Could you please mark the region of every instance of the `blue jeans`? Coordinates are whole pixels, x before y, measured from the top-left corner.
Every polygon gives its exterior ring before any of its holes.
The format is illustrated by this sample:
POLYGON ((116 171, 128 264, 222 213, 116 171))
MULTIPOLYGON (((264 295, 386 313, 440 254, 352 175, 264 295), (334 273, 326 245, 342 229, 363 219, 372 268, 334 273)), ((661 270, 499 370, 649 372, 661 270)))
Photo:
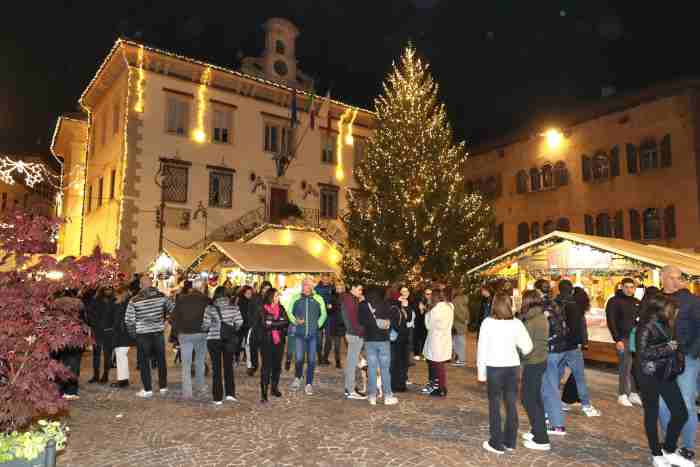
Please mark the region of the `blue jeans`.
POLYGON ((583 407, 587 407, 591 405, 590 398, 586 382, 584 370, 584 361, 582 351, 578 349, 563 352, 564 357, 560 364, 560 380, 564 373, 565 367, 569 366, 574 376, 577 388, 577 391, 583 407))
MULTIPOLYGON (((306 352, 307 360, 306 384, 310 385, 313 384, 313 378, 316 361, 318 335, 312 334, 307 336, 303 335, 297 335, 295 345, 295 378, 301 378, 303 374, 304 355, 306 352)), ((303 330, 303 328, 298 328, 299 330, 303 330)))
POLYGON ((195 372, 195 384, 200 389, 204 388, 205 380, 205 357, 207 353, 206 333, 197 333, 195 334, 179 334, 178 338, 182 360, 181 364, 182 382, 182 394, 184 398, 192 398, 193 394, 192 388, 191 369, 194 350, 195 372))
POLYGON ((565 353, 549 353, 547 359, 547 366, 543 377, 542 386, 542 397, 546 414, 552 427, 564 427, 564 417, 562 411, 560 389, 561 369, 565 357, 565 353))
MULTIPOLYGON (((689 417, 682 430, 682 440, 681 447, 694 451, 696 444, 696 437, 698 426, 698 420, 696 406, 696 399, 698 383, 697 382, 700 369, 700 359, 690 358, 686 354, 684 372, 677 377, 676 381, 679 387, 687 409, 689 417)), ((669 408, 661 398, 659 414, 661 428, 664 433, 670 420, 669 408)))
POLYGON ((377 392, 377 368, 381 371, 383 393, 385 399, 392 396, 390 365, 391 361, 390 341, 365 341, 365 347, 367 356, 368 368, 368 389, 367 396, 371 398, 376 398, 377 392))

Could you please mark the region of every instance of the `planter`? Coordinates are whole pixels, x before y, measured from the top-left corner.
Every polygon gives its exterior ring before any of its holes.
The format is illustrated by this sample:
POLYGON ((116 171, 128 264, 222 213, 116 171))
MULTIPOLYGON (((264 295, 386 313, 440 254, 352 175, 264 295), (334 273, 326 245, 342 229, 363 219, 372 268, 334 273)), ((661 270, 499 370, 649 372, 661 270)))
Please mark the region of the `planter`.
POLYGON ((16 459, 5 462, 0 462, 0 467, 56 467, 56 445, 54 441, 50 440, 43 451, 39 455, 39 456, 31 460, 21 459, 16 459))

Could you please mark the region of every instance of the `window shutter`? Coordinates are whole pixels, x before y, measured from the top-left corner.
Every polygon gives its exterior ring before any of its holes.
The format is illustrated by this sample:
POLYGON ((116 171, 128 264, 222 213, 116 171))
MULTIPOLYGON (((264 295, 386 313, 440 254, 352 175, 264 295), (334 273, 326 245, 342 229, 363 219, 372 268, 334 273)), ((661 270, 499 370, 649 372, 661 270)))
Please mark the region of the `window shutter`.
POLYGON ((168 97, 167 102, 167 132, 171 133, 175 133, 177 129, 177 114, 178 110, 177 105, 177 101, 172 97, 168 97))
POLYGON ((178 130, 182 129, 181 134, 187 135, 189 128, 189 103, 181 100, 180 105, 180 110, 178 113, 178 130))
POLYGON ((614 237, 619 238, 624 238, 624 218, 623 211, 617 211, 615 215, 614 222, 614 237))
POLYGON ((628 143, 626 146, 627 160, 628 174, 638 174, 637 155, 637 149, 634 144, 628 143))
POLYGON ((592 174, 591 160, 588 156, 584 155, 582 157, 582 173, 583 181, 586 182, 590 181, 592 174))
POLYGON ((589 235, 593 235, 594 233, 594 226, 593 217, 590 215, 586 214, 585 216, 584 214, 584 219, 585 233, 589 235))
POLYGON ((610 177, 616 177, 620 175, 619 146, 614 146, 610 152, 610 177))
POLYGON ((672 163, 671 146, 671 138, 670 134, 666 134, 662 139, 660 144, 661 160, 661 167, 665 168, 666 167, 671 167, 672 163))

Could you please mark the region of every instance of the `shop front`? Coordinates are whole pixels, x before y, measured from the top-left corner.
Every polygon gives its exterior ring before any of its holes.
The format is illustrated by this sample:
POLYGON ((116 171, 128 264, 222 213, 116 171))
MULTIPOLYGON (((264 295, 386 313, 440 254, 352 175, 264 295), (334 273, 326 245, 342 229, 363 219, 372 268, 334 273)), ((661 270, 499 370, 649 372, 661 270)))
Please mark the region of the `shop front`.
POLYGON ((588 359, 616 363, 617 359, 605 317, 605 306, 608 299, 614 295, 620 281, 625 277, 633 277, 638 284, 637 295, 641 300, 645 287, 652 286, 661 287, 660 270, 667 265, 677 266, 691 283, 691 287, 695 292, 700 274, 700 254, 653 245, 647 245, 620 239, 609 238, 555 231, 512 250, 472 269, 468 274, 478 274, 485 280, 500 278, 510 279, 521 291, 533 288, 535 281, 539 279, 551 280, 556 295, 556 283, 561 279, 569 279, 575 286, 582 287, 590 297, 591 307, 586 316, 590 344, 586 355, 588 359))

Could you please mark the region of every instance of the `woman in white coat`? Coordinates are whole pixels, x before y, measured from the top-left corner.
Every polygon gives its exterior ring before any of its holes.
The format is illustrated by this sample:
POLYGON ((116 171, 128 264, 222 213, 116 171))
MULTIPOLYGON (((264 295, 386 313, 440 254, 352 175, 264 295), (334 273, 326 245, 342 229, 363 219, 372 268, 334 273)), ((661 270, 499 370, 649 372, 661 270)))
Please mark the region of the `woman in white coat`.
POLYGON ((445 397, 447 393, 447 383, 445 363, 450 361, 453 355, 452 338, 452 330, 454 315, 454 308, 445 291, 437 289, 434 293, 434 305, 425 316, 425 324, 427 331, 427 336, 422 353, 428 362, 431 372, 435 376, 437 383, 429 394, 436 397, 445 397))

